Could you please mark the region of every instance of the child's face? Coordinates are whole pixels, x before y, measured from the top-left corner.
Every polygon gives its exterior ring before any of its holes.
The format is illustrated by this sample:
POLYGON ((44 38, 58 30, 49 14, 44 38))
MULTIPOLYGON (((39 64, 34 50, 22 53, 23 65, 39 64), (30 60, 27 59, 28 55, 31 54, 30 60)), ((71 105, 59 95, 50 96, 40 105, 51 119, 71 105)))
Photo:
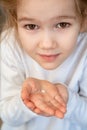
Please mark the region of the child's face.
POLYGON ((80 22, 76 14, 75 9, 74 0, 20 0, 20 4, 19 4, 17 9, 18 27, 18 32, 19 38, 24 49, 28 54, 44 68, 47 69, 54 69, 64 62, 72 52, 76 45, 77 38, 80 31, 80 22))

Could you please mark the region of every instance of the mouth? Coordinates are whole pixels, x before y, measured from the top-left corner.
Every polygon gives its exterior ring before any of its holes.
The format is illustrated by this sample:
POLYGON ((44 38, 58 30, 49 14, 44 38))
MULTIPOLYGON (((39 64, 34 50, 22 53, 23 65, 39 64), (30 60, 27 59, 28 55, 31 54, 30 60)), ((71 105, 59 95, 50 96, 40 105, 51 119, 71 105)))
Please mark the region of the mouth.
POLYGON ((39 54, 40 58, 47 62, 53 62, 59 57, 60 53, 58 54, 54 54, 50 55, 44 54, 39 54))

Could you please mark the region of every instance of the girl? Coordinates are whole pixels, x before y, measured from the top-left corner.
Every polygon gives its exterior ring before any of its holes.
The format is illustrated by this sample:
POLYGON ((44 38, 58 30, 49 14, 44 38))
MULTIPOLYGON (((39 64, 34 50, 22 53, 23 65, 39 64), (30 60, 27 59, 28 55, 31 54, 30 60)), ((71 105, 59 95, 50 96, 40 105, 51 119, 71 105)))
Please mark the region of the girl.
POLYGON ((83 32, 86 20, 86 16, 87 0, 73 0, 36 0, 1 0, 1 6, 5 9, 5 13, 7 18, 6 23, 6 30, 2 33, 1 38, 1 71, 0 110, 0 114, 3 124, 1 130, 58 130, 87 130, 87 33, 83 32))

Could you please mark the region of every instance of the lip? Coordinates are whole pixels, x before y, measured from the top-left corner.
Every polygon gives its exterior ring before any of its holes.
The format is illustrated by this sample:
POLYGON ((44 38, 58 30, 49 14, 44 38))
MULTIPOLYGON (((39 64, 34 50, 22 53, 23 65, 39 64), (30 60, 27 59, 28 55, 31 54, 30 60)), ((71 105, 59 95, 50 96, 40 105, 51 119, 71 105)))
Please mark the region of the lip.
POLYGON ((60 53, 56 54, 52 54, 50 55, 44 54, 39 54, 40 58, 44 59, 43 60, 47 62, 51 62, 55 61, 58 56, 59 58, 60 53))

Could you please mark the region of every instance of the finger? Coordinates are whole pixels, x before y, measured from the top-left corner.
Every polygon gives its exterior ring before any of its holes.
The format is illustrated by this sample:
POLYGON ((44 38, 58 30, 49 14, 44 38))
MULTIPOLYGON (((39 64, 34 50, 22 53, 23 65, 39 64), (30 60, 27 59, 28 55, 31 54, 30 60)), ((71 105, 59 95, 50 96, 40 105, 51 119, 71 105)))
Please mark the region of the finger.
MULTIPOLYGON (((58 92, 57 97, 58 99, 56 99, 56 96, 53 97, 53 95, 51 95, 50 90, 49 93, 44 90, 41 90, 41 91, 44 95, 48 95, 45 97, 45 100, 47 101, 47 100, 50 101, 54 106, 58 108, 59 104, 63 105, 65 108, 66 105, 63 99, 63 101, 61 101, 62 100, 62 98, 58 92), (61 102, 63 102, 62 104, 61 102), (47 97, 48 96, 48 97, 47 97), (47 98, 48 98, 48 99, 47 98), (61 99, 61 100, 60 99, 61 99)), ((57 91, 58 91, 58 90, 57 91)), ((53 94, 53 93, 52 93, 53 94)))
POLYGON ((64 118, 64 112, 63 114, 60 110, 56 110, 58 111, 55 111, 55 116, 59 118, 64 118))
POLYGON ((36 114, 48 117, 52 115, 49 115, 51 114, 45 113, 38 108, 35 108, 34 111, 36 114))
POLYGON ((52 98, 52 97, 48 95, 45 91, 42 91, 45 103, 46 101, 48 105, 49 103, 50 105, 54 110, 58 109, 61 105, 57 100, 53 99, 52 98))
POLYGON ((43 94, 44 98, 44 101, 48 103, 46 104, 48 104, 52 107, 51 108, 55 110, 60 109, 61 111, 61 112, 65 113, 66 111, 66 107, 62 105, 57 101, 55 99, 51 99, 49 95, 45 94, 45 97, 43 94))
POLYGON ((35 106, 40 106, 38 108, 46 115, 53 116, 54 114, 54 109, 53 109, 47 104, 43 102, 44 103, 40 102, 37 102, 39 103, 35 106))
MULTIPOLYGON (((43 98, 45 103, 47 103, 47 105, 49 105, 53 110, 61 109, 61 110, 64 113, 66 112, 66 107, 63 106, 57 101, 55 99, 51 99, 51 97, 43 90, 41 92, 43 93, 40 93, 40 94, 42 94, 42 99, 39 100, 43 100, 43 98)), ((39 93, 38 93, 39 94, 39 93)), ((40 98, 41 98, 41 97, 40 98)))
POLYGON ((24 100, 24 103, 29 109, 34 110, 35 106, 34 103, 28 100, 24 100))
POLYGON ((58 91, 57 89, 57 94, 54 95, 53 99, 54 99, 59 102, 59 103, 65 107, 66 105, 66 104, 64 100, 58 91))
POLYGON ((68 94, 67 87, 66 87, 64 83, 64 85, 59 83, 54 85, 56 85, 56 87, 63 98, 67 105, 68 98, 68 94))
POLYGON ((52 107, 50 106, 49 106, 48 102, 45 102, 43 96, 44 95, 38 94, 34 94, 34 97, 32 93, 31 98, 32 102, 34 102, 35 106, 45 113, 50 114, 48 115, 53 115, 54 113, 54 111, 52 107))
POLYGON ((36 93, 36 92, 40 91, 40 89, 39 80, 34 78, 28 78, 28 85, 31 86, 32 90, 32 93, 36 93))
POLYGON ((21 96, 23 100, 28 99, 29 99, 29 95, 30 95, 32 88, 27 84, 29 83, 25 82, 24 81, 21 93, 21 96))
POLYGON ((43 85, 43 90, 47 91, 45 92, 49 94, 49 97, 50 95, 52 99, 54 99, 60 103, 64 106, 65 106, 65 101, 64 100, 58 91, 58 89, 54 86, 56 85, 51 84, 53 83, 48 82, 47 81, 45 85, 48 86, 44 88, 44 87, 43 85))
POLYGON ((33 112, 37 113, 36 114, 49 117, 50 116, 55 116, 59 118, 63 118, 64 116, 64 112, 63 114, 60 110, 56 110, 54 114, 55 115, 51 115, 42 111, 38 108, 34 108, 33 112))
POLYGON ((61 109, 61 110, 64 114, 66 111, 66 107, 60 104, 60 103, 53 99, 51 99, 50 102, 55 108, 56 106, 56 109, 61 109))
POLYGON ((42 112, 39 108, 35 107, 33 111, 34 112, 37 114, 40 114, 38 115, 42 114, 42 112))
POLYGON ((46 94, 44 90, 41 90, 41 95, 43 96, 42 101, 43 99, 45 103, 46 102, 49 106, 50 105, 51 108, 55 110, 59 107, 59 104, 56 100, 52 99, 51 98, 47 93, 46 94))
MULTIPOLYGON (((50 116, 53 115, 51 112, 54 112, 55 110, 57 110, 57 109, 61 109, 62 112, 65 113, 66 110, 65 109, 63 106, 61 106, 61 104, 57 103, 58 106, 56 107, 52 103, 50 100, 49 96, 46 93, 42 93, 42 94, 41 93, 38 93, 38 94, 37 93, 36 94, 32 94, 30 98, 35 104, 36 107, 39 108, 40 110, 43 111, 43 113, 45 113, 45 114, 50 116), (50 112, 50 111, 52 111, 50 112), (50 113, 51 113, 51 114, 50 113)), ((41 113, 35 111, 36 113, 41 114, 41 113)), ((56 103, 54 99, 54 102, 56 103)), ((37 110, 37 109, 36 110, 37 110)))

